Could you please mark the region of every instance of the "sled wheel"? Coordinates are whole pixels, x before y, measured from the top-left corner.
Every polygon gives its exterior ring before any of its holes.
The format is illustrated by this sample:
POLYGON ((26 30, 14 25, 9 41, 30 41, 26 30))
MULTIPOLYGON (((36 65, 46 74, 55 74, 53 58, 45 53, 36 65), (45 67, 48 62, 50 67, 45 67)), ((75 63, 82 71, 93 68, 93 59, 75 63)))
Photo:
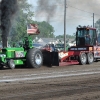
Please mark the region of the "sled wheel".
POLYGON ((26 57, 26 60, 28 67, 34 68, 38 68, 42 66, 43 60, 42 52, 38 49, 34 48, 30 49, 29 48, 29 52, 28 50, 26 57))
POLYGON ((92 53, 88 53, 87 56, 87 62, 88 64, 92 64, 94 61, 94 57, 92 53))
POLYGON ((85 53, 81 53, 79 57, 79 62, 81 65, 85 65, 87 61, 87 57, 85 53))
POLYGON ((15 68, 15 64, 13 59, 10 59, 8 62, 8 66, 10 69, 14 69, 15 68))

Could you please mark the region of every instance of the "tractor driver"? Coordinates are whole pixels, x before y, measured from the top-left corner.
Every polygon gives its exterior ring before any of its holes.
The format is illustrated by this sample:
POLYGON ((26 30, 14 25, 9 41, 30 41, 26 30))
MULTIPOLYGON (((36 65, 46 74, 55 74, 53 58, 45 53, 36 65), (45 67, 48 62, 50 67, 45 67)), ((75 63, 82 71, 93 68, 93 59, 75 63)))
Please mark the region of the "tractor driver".
POLYGON ((85 43, 86 45, 90 45, 90 39, 91 41, 90 37, 89 32, 88 32, 85 37, 85 43))

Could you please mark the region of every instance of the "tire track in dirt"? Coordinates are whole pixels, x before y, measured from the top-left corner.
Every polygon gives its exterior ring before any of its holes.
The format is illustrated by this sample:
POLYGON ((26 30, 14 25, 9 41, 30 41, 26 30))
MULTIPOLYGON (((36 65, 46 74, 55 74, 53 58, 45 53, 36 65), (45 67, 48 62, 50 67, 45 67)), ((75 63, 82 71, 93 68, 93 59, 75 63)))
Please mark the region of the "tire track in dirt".
MULTIPOLYGON (((80 81, 81 80, 74 81, 74 80, 69 82, 65 81, 61 82, 61 80, 57 82, 55 80, 54 83, 50 82, 52 83, 48 83, 42 82, 44 83, 33 85, 35 84, 30 83, 26 83, 28 84, 24 87, 28 87, 26 89, 22 88, 19 87, 19 88, 15 85, 13 86, 16 86, 11 89, 12 86, 4 90, 6 91, 2 92, 7 95, 1 95, 0 93, 0 100, 26 100, 30 98, 30 99, 37 100, 41 100, 42 97, 43 100, 47 100, 51 98, 58 98, 60 95, 60 97, 63 96, 61 97, 66 96, 68 97, 73 96, 78 94, 82 94, 86 93, 89 94, 89 92, 93 94, 96 92, 100 92, 100 78, 95 78, 97 79, 90 79, 84 80, 84 78, 82 82, 82 80, 80 81), (14 91, 13 89, 16 88, 15 90, 17 91, 14 91), (10 94, 9 92, 10 90, 10 94), (23 90, 20 90, 21 89, 23 90)), ((100 98, 100 96, 92 95, 92 98, 100 98)), ((83 97, 83 100, 85 100, 84 98, 86 97, 83 97)), ((73 100, 75 100, 74 98, 73 100)))

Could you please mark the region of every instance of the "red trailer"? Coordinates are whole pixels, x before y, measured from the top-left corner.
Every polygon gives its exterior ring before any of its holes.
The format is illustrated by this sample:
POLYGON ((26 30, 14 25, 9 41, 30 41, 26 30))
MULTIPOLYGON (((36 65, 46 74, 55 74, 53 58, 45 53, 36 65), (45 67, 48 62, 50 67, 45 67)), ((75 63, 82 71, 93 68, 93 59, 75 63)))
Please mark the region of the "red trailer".
POLYGON ((100 57, 100 47, 98 42, 97 33, 96 29, 91 27, 87 27, 86 26, 82 27, 77 27, 76 36, 76 46, 73 46, 68 49, 68 51, 63 51, 65 50, 58 51, 58 47, 57 49, 54 45, 52 48, 54 49, 52 50, 50 46, 48 48, 46 47, 43 49, 42 50, 44 61, 43 60, 44 64, 46 64, 50 66, 62 66, 75 64, 79 64, 83 65, 87 64, 91 64, 95 61, 93 60, 98 60, 100 57))

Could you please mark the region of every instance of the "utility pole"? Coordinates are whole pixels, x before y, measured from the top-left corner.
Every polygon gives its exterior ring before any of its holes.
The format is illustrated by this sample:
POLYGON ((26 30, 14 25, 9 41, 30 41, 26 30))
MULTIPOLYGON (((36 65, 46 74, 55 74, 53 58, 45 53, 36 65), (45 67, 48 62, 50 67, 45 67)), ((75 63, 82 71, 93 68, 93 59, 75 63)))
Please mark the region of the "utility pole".
POLYGON ((94 27, 94 12, 93 14, 93 29, 94 27))
POLYGON ((66 0, 64 0, 64 51, 66 51, 66 0))

